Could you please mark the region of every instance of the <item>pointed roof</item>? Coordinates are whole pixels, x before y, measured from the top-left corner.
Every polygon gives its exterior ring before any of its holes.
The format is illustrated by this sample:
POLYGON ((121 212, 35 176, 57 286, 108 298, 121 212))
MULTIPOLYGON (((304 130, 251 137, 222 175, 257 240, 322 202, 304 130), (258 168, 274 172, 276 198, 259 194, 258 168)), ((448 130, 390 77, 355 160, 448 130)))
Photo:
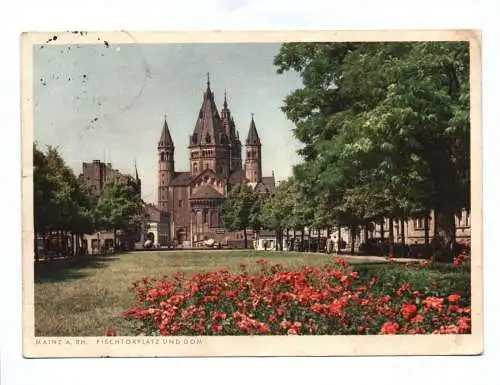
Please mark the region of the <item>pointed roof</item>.
POLYGON ((139 174, 138 175, 137 165, 136 161, 134 161, 135 175, 135 177, 136 181, 140 181, 139 174))
POLYGON ((214 99, 214 95, 210 87, 210 80, 208 76, 206 90, 204 94, 203 100, 191 139, 191 145, 208 144, 221 144, 222 141, 228 142, 227 137, 225 134, 221 119, 214 99))
POLYGON ((224 101, 223 108, 221 111, 221 119, 225 134, 229 139, 230 144, 235 144, 238 142, 238 138, 236 135, 236 129, 234 119, 228 106, 227 97, 227 92, 225 89, 224 96, 224 101))
POLYGON ((252 112, 252 117, 248 134, 246 141, 246 145, 255 145, 260 146, 261 144, 259 136, 257 132, 253 114, 252 112))
POLYGON ((167 123, 166 116, 164 118, 164 122, 160 139, 158 143, 158 148, 174 148, 174 145, 171 137, 169 128, 167 123))

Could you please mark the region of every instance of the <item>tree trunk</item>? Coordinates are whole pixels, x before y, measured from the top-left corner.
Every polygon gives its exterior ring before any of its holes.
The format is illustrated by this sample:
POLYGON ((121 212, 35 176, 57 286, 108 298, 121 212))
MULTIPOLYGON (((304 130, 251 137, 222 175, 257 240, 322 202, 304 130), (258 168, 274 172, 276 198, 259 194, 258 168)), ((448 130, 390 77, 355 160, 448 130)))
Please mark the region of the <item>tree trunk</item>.
POLYGON ((350 230, 351 237, 350 254, 354 256, 355 250, 356 230, 356 226, 355 225, 351 225, 350 230))
POLYGON ((425 257, 428 258, 430 257, 429 237, 429 216, 426 212, 426 215, 424 219, 424 233, 425 253, 425 257))
POLYGON ((247 228, 243 229, 244 233, 244 248, 246 249, 248 248, 247 237, 247 233, 246 229, 247 228))
POLYGON ((39 261, 38 244, 37 239, 38 241, 38 234, 36 230, 35 229, 34 236, 34 254, 35 262, 37 262, 39 261))
POLYGON ((380 248, 380 255, 383 255, 385 236, 384 225, 384 221, 383 219, 380 223, 380 241, 381 239, 380 248))
POLYGON ((402 252, 402 256, 405 257, 406 257, 405 238, 405 222, 403 218, 401 221, 401 234, 402 252))
MULTIPOLYGON (((117 229, 115 228, 113 228, 113 235, 114 239, 113 244, 114 249, 117 249, 117 229)), ((105 247, 105 244, 104 245, 105 247)))
POLYGON ((390 257, 394 257, 394 228, 393 217, 389 218, 389 255, 390 257))
POLYGON ((45 230, 42 234, 42 238, 43 248, 44 258, 48 257, 47 256, 48 249, 46 237, 46 233, 45 230))
POLYGON ((341 226, 339 223, 337 230, 338 239, 337 240, 337 249, 339 254, 340 254, 341 246, 342 246, 341 233, 341 226))
POLYGON ((311 252, 311 229, 309 226, 308 231, 308 252, 311 252))
POLYGON ((456 229, 455 216, 452 210, 445 210, 449 212, 435 210, 434 212, 436 235, 434 242, 434 257, 437 261, 448 262, 452 260, 456 242, 456 229))

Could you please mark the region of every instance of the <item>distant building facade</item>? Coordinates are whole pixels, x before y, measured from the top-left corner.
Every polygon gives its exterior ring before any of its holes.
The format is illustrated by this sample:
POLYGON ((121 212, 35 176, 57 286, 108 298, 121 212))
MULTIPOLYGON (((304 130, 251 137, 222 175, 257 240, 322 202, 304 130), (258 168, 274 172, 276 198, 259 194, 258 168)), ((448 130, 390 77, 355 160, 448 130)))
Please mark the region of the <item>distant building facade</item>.
POLYGON ((107 182, 115 181, 130 185, 140 197, 141 191, 141 181, 138 175, 137 168, 135 170, 135 177, 129 174, 123 174, 118 170, 113 168, 111 163, 106 163, 99 160, 94 160, 91 162, 82 164, 82 172, 79 176, 80 180, 84 182, 89 188, 92 194, 97 197, 101 195, 107 182))
MULTIPOLYGON (((140 197, 141 193, 141 180, 138 175, 137 168, 135 168, 135 177, 129 174, 122 173, 118 170, 113 168, 111 163, 106 163, 99 160, 94 160, 91 162, 84 162, 82 165, 82 172, 79 176, 79 179, 88 186, 92 195, 97 198, 101 196, 106 184, 113 181, 131 186, 135 193, 140 197)), ((113 250, 119 245, 124 248, 128 249, 132 249, 136 240, 135 237, 132 239, 123 235, 121 231, 117 231, 117 245, 114 244, 114 233, 110 230, 106 230, 84 235, 84 247, 89 254, 100 254, 113 250)))
POLYGON ((168 240, 183 246, 201 246, 205 240, 212 239, 217 243, 235 247, 241 246, 244 238, 243 232, 229 232, 225 230, 219 214, 219 208, 226 199, 231 188, 239 183, 248 185, 261 194, 273 193, 275 186, 274 174, 268 177, 262 175, 262 146, 253 116, 245 143, 245 162, 242 157, 243 148, 225 95, 222 109, 219 113, 208 79, 202 102, 193 132, 189 137, 188 149, 189 153, 190 169, 186 171, 176 171, 174 157, 175 147, 165 118, 157 148, 158 160, 158 203, 156 207, 168 218, 169 235, 168 240))

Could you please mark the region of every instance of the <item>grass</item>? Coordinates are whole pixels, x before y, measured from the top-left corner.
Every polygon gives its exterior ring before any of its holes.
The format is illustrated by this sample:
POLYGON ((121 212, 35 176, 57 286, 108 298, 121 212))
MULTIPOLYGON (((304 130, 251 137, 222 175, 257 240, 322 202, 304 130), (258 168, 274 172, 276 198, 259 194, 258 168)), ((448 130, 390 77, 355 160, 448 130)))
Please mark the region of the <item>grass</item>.
MULTIPOLYGON (((165 251, 162 252, 138 252, 105 257, 86 257, 80 260, 65 261, 36 265, 35 270, 35 336, 103 336, 109 328, 113 328, 121 335, 134 335, 133 325, 121 317, 122 312, 134 305, 134 298, 129 289, 133 282, 146 276, 171 275, 181 270, 187 275, 193 275, 201 272, 225 269, 234 272, 238 271, 241 263, 247 264, 250 270, 259 268, 254 261, 264 258, 271 263, 280 263, 291 269, 306 265, 321 266, 332 260, 331 256, 321 254, 242 251, 173 252, 165 251)), ((352 264, 358 264, 357 269, 366 276, 373 274, 389 274, 392 269, 398 270, 398 266, 390 265, 385 262, 377 262, 361 257, 344 257, 352 264)), ((438 279, 444 272, 434 271, 428 275, 427 279, 438 279)))

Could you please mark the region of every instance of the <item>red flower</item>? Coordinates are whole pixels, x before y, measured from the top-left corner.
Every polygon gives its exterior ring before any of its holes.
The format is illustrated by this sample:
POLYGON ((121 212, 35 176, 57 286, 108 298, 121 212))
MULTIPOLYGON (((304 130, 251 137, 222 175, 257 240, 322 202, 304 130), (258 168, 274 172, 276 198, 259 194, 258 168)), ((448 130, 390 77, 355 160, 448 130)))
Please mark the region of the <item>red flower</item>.
POLYGON ((471 328, 471 322, 470 318, 464 317, 460 317, 457 323, 457 326, 460 332, 464 333, 465 332, 470 332, 471 328))
POLYGON ((340 315, 342 311, 342 309, 344 305, 341 301, 336 300, 330 304, 330 314, 333 315, 340 315))
POLYGON ((409 319, 411 319, 417 312, 417 307, 415 304, 411 303, 406 303, 408 304, 404 304, 401 309, 401 312, 404 318, 409 319))
POLYGON ((441 311, 443 307, 444 298, 431 297, 433 296, 429 297, 427 297, 423 302, 425 306, 426 306, 430 309, 435 309, 433 310, 441 311))
POLYGON ((453 303, 455 302, 459 302, 461 300, 461 296, 458 294, 452 294, 448 296, 448 301, 453 303))
POLYGON ((259 328, 260 332, 265 333, 269 333, 270 331, 270 330, 269 326, 264 323, 260 323, 259 326, 259 328))
POLYGON ((384 323, 381 329, 381 334, 396 334, 399 329, 400 329, 400 325, 396 322, 387 322, 385 323, 384 323))
POLYGON ((106 336, 113 336, 111 337, 117 336, 117 334, 116 330, 112 329, 108 329, 106 333, 106 336))
POLYGON ((422 315, 418 314, 414 316, 410 321, 410 322, 415 323, 419 323, 423 321, 424 319, 424 317, 422 315))

